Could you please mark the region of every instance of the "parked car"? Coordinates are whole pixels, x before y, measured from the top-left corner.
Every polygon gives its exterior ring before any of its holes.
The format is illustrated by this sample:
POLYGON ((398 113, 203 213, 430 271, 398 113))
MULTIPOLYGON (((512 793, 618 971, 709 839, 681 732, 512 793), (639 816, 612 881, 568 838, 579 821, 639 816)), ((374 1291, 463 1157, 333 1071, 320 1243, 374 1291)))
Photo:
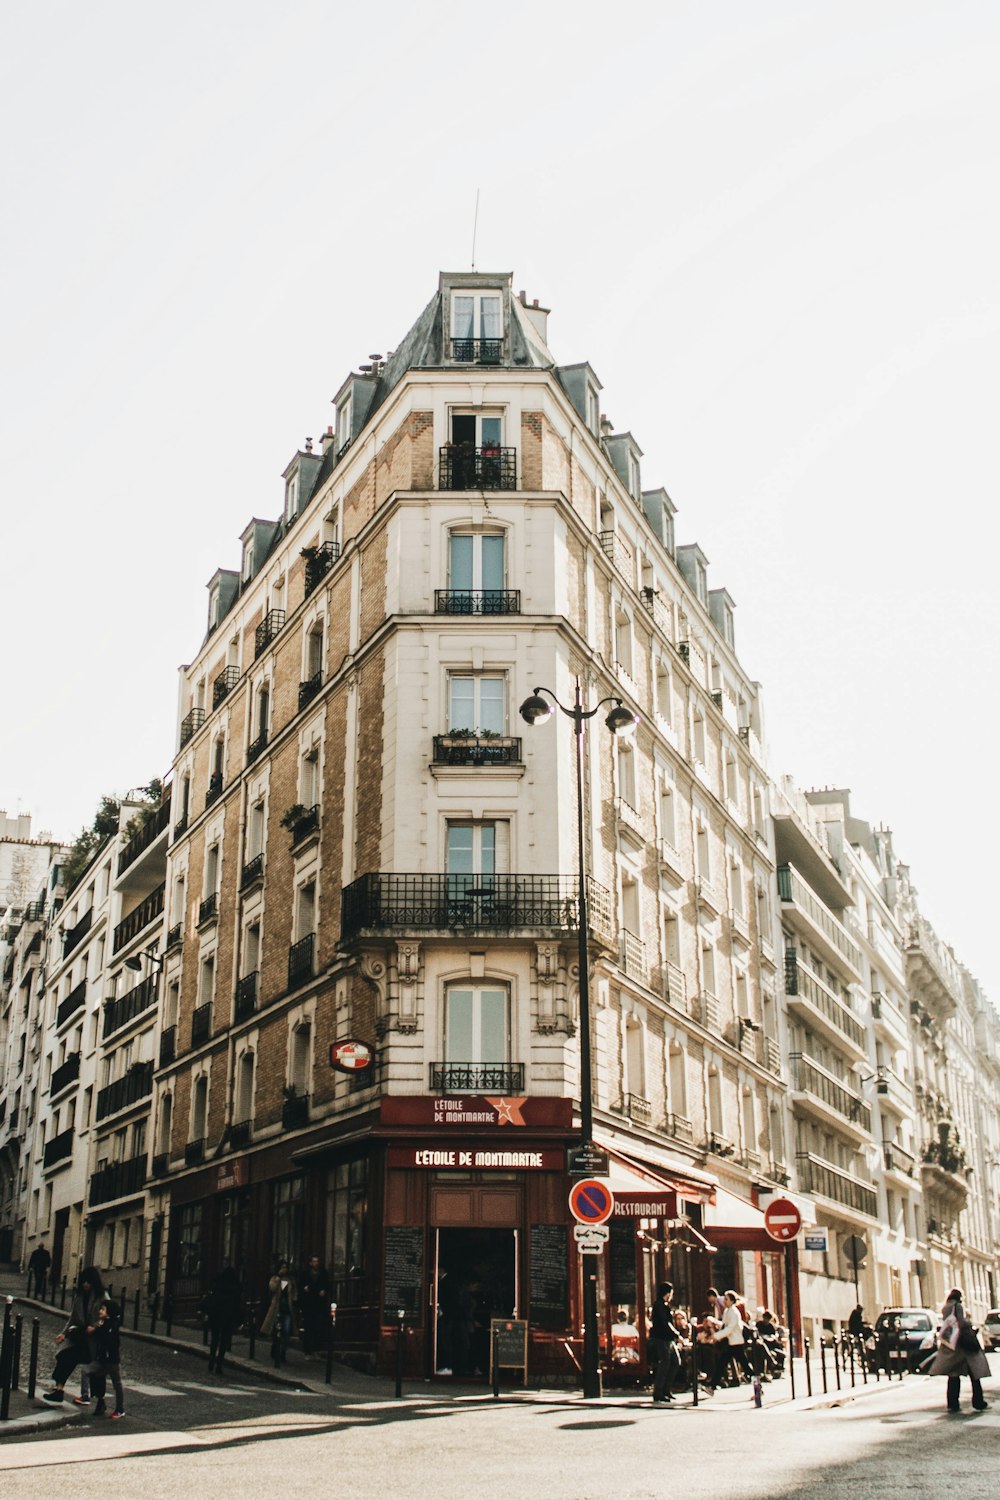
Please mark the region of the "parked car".
POLYGON ((904 1360, 910 1373, 917 1372, 935 1352, 940 1318, 936 1312, 926 1308, 886 1308, 877 1318, 872 1337, 873 1348, 869 1351, 869 1369, 883 1369, 888 1373, 897 1371, 904 1360))
POLYGON ((1000 1349, 1000 1309, 992 1309, 987 1314, 979 1330, 981 1340, 984 1350, 988 1351, 1000 1349))

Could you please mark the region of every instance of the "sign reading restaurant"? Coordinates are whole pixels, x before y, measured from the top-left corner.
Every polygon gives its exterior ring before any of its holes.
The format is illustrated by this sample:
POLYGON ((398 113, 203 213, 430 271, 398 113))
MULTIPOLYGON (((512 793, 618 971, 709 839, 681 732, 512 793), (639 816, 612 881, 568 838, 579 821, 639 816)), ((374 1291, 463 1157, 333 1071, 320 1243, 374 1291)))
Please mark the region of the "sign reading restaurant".
POLYGON ((457 1147, 389 1147, 388 1164, 391 1168, 415 1168, 473 1170, 532 1170, 561 1171, 564 1164, 564 1153, 557 1148, 525 1149, 505 1149, 468 1145, 457 1147))
POLYGON ((569 1128, 572 1123, 572 1100, 546 1096, 488 1096, 452 1095, 437 1097, 415 1095, 382 1097, 380 1111, 381 1125, 390 1126, 459 1128, 466 1130, 484 1128, 569 1128))

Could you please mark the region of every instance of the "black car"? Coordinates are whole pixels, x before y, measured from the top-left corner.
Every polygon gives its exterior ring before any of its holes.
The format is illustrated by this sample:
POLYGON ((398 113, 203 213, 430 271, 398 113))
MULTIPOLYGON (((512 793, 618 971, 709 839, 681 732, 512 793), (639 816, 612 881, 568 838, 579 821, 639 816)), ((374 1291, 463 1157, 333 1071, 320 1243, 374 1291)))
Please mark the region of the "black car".
POLYGON ((937 1342, 936 1332, 941 1320, 931 1308, 886 1308, 878 1317, 869 1344, 868 1366, 871 1370, 882 1369, 889 1373, 897 1373, 903 1361, 911 1373, 918 1371, 934 1354, 937 1342))

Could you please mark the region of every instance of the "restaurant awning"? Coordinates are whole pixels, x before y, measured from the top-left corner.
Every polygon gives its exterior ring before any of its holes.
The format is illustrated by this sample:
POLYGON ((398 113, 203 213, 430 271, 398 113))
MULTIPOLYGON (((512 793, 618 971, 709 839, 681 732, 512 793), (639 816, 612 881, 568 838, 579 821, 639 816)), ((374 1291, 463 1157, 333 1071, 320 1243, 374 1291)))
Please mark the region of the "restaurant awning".
POLYGON ((715 1203, 704 1206, 703 1215, 703 1226, 706 1233, 717 1246, 739 1250, 776 1251, 781 1248, 778 1242, 769 1235, 765 1229, 763 1212, 753 1204, 722 1187, 717 1187, 715 1203))
POLYGON ((595 1144, 608 1152, 612 1186, 616 1199, 616 1208, 620 1197, 624 1209, 614 1217, 675 1218, 683 1215, 683 1201, 709 1202, 715 1189, 715 1179, 692 1168, 673 1163, 668 1158, 632 1138, 625 1142, 611 1133, 595 1133, 595 1144), (616 1173, 621 1185, 615 1185, 616 1173))

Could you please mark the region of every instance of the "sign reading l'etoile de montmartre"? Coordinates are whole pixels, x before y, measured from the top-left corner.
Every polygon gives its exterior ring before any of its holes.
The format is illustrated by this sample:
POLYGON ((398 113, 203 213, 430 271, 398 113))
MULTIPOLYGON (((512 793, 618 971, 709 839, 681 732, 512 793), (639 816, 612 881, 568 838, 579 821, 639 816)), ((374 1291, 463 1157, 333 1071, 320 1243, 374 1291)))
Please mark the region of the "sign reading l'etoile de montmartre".
POLYGON ((425 1127, 429 1126, 464 1130, 493 1129, 510 1131, 569 1127, 572 1121, 572 1100, 554 1097, 498 1095, 396 1096, 382 1097, 380 1109, 381 1123, 385 1126, 425 1127))

